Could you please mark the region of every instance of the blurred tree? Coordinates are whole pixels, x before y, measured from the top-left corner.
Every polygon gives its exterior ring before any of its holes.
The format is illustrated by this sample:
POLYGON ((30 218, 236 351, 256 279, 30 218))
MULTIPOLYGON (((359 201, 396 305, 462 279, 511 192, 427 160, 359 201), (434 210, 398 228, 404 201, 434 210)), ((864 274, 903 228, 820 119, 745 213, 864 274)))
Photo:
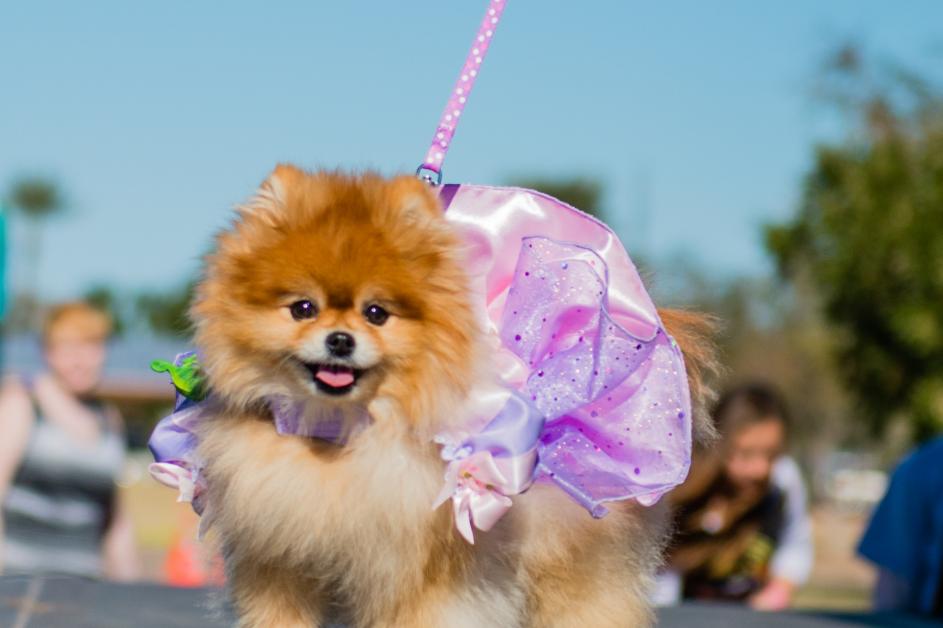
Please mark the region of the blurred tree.
POLYGON ((53 180, 37 177, 26 177, 13 182, 9 195, 9 204, 24 215, 29 226, 27 234, 25 290, 37 297, 41 294, 39 283, 39 264, 42 253, 42 231, 43 221, 61 212, 64 207, 64 202, 58 186, 53 180))
MULTIPOLYGON (((687 308, 712 314, 721 321, 721 329, 717 336, 718 353, 723 370, 713 385, 718 391, 749 381, 765 381, 779 389, 788 401, 791 412, 790 449, 815 480, 828 463, 828 456, 841 446, 868 444, 855 430, 846 392, 833 367, 830 351, 832 340, 817 304, 816 295, 803 281, 787 288, 774 278, 719 278, 706 274, 702 266, 688 259, 676 259, 660 266, 651 283, 654 300, 661 305, 687 308)), ((813 485, 815 492, 822 487, 813 485)))
POLYGON ((813 285, 832 330, 837 368, 858 403, 859 412, 876 434, 883 434, 889 425, 901 419, 910 425, 912 438, 923 440, 943 429, 943 115, 939 93, 913 74, 892 66, 875 69, 853 45, 840 48, 826 66, 823 92, 848 118, 852 133, 846 143, 818 148, 811 173, 807 176, 797 217, 786 223, 767 227, 765 240, 782 276, 794 284, 813 285))
POLYGON ((191 332, 187 313, 195 288, 195 282, 191 281, 181 287, 161 293, 149 293, 139 295, 136 300, 136 310, 147 322, 152 331, 158 334, 179 338, 187 338, 191 332))
POLYGON ((10 334, 29 332, 37 332, 39 327, 39 314, 42 309, 42 304, 32 292, 19 292, 12 295, 9 299, 9 303, 3 323, 3 333, 10 334))
POLYGON ((124 300, 119 297, 110 287, 103 285, 95 285, 86 291, 83 297, 85 301, 107 313, 112 319, 114 336, 120 336, 125 330, 127 325, 123 311, 124 300))
POLYGON ((582 211, 601 219, 605 213, 601 206, 603 191, 603 184, 596 180, 580 177, 551 178, 547 177, 523 177, 512 179, 507 183, 512 186, 535 190, 556 198, 582 211))
POLYGON ((0 202, 0 322, 5 321, 8 308, 9 291, 7 271, 9 254, 8 232, 7 227, 8 213, 2 202, 0 202))

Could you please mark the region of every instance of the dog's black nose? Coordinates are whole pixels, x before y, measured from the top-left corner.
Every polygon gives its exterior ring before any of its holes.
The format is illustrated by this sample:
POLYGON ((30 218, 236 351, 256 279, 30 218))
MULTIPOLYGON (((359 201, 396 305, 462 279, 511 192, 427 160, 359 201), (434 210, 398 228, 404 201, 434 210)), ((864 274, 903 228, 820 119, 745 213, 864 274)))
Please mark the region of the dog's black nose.
POLYGON ((335 357, 346 357, 352 354, 355 347, 355 340, 353 336, 347 333, 341 332, 333 332, 326 337, 325 343, 331 355, 335 357))

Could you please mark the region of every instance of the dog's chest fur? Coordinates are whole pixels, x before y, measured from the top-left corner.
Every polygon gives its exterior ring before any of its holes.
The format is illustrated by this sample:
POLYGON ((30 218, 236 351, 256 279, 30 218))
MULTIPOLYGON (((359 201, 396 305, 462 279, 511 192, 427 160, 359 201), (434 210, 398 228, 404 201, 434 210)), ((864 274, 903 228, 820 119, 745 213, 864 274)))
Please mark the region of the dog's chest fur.
POLYGON ((202 436, 201 452, 207 462, 209 516, 227 550, 255 560, 310 574, 357 598, 358 590, 392 593, 416 587, 429 578, 450 578, 448 571, 468 569, 474 555, 487 551, 488 544, 473 549, 452 530, 452 512, 447 504, 434 511, 432 505, 443 483, 444 467, 433 444, 423 447, 412 443, 397 430, 375 424, 356 436, 348 445, 340 447, 305 438, 278 435, 270 422, 248 418, 215 420, 202 436))
POLYGON ((557 488, 541 484, 515 499, 515 507, 489 533, 477 532, 475 546, 465 542, 454 529, 452 509, 446 504, 434 511, 432 505, 443 483, 444 466, 433 443, 423 444, 395 428, 375 423, 342 448, 300 437, 278 435, 270 421, 250 417, 217 419, 202 432, 200 452, 207 461, 208 516, 225 549, 229 566, 246 560, 322 587, 329 602, 347 610, 353 625, 375 625, 380 617, 399 617, 410 604, 427 605, 438 598, 434 620, 424 615, 420 625, 479 626, 529 626, 531 613, 560 614, 564 609, 545 605, 547 599, 567 599, 570 594, 553 592, 572 586, 579 591, 594 591, 619 606, 620 596, 630 595, 641 626, 647 617, 644 597, 650 570, 658 561, 661 509, 640 509, 636 504, 619 508, 603 520, 595 520, 557 488), (538 590, 550 597, 534 598, 538 590))

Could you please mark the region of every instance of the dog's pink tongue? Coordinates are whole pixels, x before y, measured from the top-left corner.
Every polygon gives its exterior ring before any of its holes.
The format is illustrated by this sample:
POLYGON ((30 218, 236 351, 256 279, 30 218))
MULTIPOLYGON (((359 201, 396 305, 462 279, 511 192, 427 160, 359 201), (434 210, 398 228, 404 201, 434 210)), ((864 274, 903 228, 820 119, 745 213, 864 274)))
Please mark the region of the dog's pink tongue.
POLYGON ((348 367, 334 366, 320 366, 315 375, 316 378, 331 387, 338 388, 348 386, 354 382, 354 378, 352 370, 348 367))

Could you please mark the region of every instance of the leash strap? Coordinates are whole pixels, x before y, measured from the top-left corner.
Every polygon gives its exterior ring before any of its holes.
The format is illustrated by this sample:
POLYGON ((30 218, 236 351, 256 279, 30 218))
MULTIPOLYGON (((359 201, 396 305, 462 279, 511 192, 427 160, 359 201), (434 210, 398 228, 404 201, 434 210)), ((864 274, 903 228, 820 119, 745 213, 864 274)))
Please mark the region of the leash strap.
POLYGON ((424 161, 417 170, 417 175, 435 185, 441 184, 442 178, 442 166, 456 129, 458 121, 463 111, 469 95, 478 76, 482 62, 489 48, 495 31, 508 0, 489 0, 486 12, 450 97, 444 110, 424 161))

